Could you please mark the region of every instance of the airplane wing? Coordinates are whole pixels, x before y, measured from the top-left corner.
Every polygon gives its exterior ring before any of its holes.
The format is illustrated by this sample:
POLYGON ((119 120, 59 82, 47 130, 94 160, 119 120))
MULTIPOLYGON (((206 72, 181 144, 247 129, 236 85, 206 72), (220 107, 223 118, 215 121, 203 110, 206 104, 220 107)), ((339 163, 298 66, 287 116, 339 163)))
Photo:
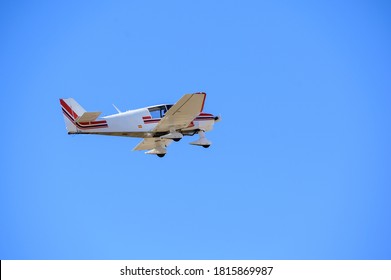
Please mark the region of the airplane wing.
POLYGON ((153 131, 156 132, 161 132, 168 131, 171 129, 180 129, 188 127, 190 123, 194 120, 203 109, 204 104, 206 96, 206 93, 197 93, 193 94, 186 94, 176 103, 171 107, 157 125, 153 131))
POLYGON ((150 150, 160 146, 166 147, 174 140, 169 139, 151 138, 145 138, 132 150, 135 151, 146 150, 150 150))

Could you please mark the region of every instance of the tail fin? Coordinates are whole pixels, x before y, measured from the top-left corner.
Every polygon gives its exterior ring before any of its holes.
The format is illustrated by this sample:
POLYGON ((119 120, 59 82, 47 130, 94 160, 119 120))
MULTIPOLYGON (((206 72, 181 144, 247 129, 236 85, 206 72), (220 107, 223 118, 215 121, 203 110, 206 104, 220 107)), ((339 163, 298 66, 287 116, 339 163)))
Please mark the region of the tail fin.
POLYGON ((60 99, 60 102, 62 109, 68 133, 76 133, 81 130, 90 129, 95 129, 100 128, 107 127, 106 121, 95 121, 99 116, 102 112, 88 112, 79 104, 72 98, 65 99, 60 99))
POLYGON ((77 117, 82 115, 86 110, 72 98, 68 98, 66 99, 60 99, 61 106, 69 113, 76 119, 77 117))

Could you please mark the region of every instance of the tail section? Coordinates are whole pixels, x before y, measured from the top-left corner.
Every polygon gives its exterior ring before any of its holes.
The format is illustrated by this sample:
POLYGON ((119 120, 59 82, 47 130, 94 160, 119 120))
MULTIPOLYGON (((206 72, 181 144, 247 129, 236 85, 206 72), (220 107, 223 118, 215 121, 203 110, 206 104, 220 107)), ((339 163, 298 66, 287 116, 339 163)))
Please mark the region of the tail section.
POLYGON ((102 112, 88 112, 79 104, 72 98, 68 98, 66 99, 60 99, 60 102, 62 109, 67 130, 69 134, 82 132, 83 130, 94 129, 106 128, 107 124, 106 120, 102 120, 98 121, 96 120, 102 112))

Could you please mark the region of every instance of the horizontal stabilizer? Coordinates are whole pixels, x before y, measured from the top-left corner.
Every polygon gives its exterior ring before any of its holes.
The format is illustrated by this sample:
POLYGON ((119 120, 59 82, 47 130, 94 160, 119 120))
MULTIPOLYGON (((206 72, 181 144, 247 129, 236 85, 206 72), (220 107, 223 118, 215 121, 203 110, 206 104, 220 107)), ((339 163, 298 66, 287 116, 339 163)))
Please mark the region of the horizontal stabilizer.
POLYGON ((75 122, 80 123, 86 122, 90 122, 94 121, 98 118, 101 113, 102 112, 84 112, 83 115, 82 115, 75 120, 75 122))

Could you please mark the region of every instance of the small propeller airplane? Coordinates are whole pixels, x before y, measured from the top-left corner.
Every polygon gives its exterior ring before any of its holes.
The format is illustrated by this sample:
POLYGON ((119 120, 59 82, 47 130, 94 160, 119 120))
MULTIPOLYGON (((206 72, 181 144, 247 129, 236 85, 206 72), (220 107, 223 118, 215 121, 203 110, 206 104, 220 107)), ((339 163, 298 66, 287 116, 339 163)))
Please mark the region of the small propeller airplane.
POLYGON ((174 104, 163 104, 122 112, 118 108, 114 106, 118 113, 99 118, 101 112, 88 112, 72 98, 60 99, 60 103, 62 108, 68 134, 90 134, 131 137, 144 138, 133 150, 136 151, 147 150, 146 154, 153 154, 163 158, 167 152, 167 147, 174 141, 179 141, 185 136, 192 136, 198 133, 199 139, 189 144, 200 146, 207 148, 212 144, 205 136, 205 132, 213 129, 214 123, 220 121, 221 117, 202 112, 206 97, 206 93, 200 92, 192 94, 185 94, 179 101, 174 104))

